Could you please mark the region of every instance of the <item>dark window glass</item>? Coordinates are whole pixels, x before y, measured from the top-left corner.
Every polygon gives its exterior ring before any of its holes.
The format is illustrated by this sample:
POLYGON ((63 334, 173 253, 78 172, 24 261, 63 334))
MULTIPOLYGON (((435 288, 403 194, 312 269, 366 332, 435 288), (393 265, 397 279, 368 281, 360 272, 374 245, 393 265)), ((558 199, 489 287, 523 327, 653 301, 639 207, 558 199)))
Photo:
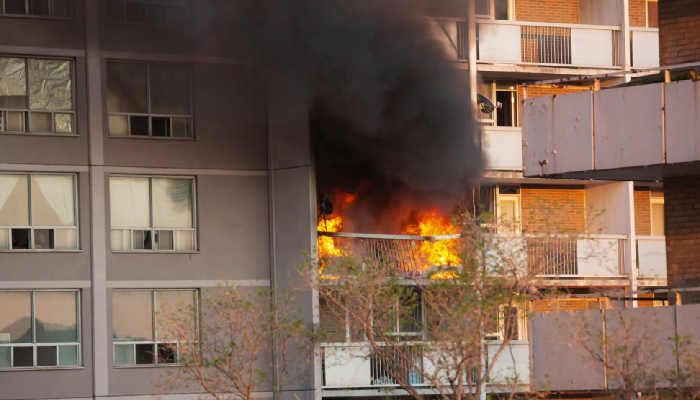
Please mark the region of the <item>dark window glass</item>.
POLYGON ((508 20, 509 18, 508 7, 509 9, 509 0, 495 0, 495 19, 498 20, 508 20))
POLYGON ((153 117, 151 121, 152 127, 152 136, 165 137, 170 137, 170 118, 166 117, 153 117))
POLYGON ((490 0, 476 0, 475 9, 477 15, 489 15, 489 6, 490 0))
POLYGON ((38 16, 50 16, 49 4, 49 0, 30 0, 30 14, 38 16))
POLYGON ((128 119, 130 119, 130 134, 133 136, 148 136, 148 117, 144 116, 132 116, 128 119))
POLYGON ((34 237, 35 249, 55 249, 54 234, 54 229, 35 229, 34 233, 34 237))
POLYGON ((497 117, 497 126, 513 127, 517 126, 517 114, 516 93, 508 91, 496 91, 496 100, 501 103, 501 108, 496 111, 497 117))
POLYGON ((12 229, 12 249, 29 249, 30 239, 29 241, 30 235, 30 229, 12 229))
POLYGON ((33 347, 13 347, 13 367, 30 367, 34 366, 33 357, 33 347))
POLYGON ((57 351, 57 346, 41 346, 37 348, 37 366, 58 366, 57 351))
POLYGON ((107 66, 108 111, 113 112, 138 113, 147 113, 147 71, 146 64, 140 63, 131 63, 109 62, 107 66))
POLYGON ((23 15, 27 14, 26 5, 25 0, 5 0, 5 14, 21 14, 23 15))
POLYGON ((136 344, 136 364, 155 364, 154 344, 136 344))
POLYGON ((158 344, 158 363, 176 363, 176 352, 167 344, 158 344))

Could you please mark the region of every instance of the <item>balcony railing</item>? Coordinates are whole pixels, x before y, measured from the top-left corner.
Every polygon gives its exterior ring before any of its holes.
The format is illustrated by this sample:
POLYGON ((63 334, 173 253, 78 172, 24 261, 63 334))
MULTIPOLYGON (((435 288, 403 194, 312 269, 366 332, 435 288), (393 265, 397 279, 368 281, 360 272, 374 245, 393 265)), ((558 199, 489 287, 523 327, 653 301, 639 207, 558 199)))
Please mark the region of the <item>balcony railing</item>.
MULTIPOLYGON (((442 376, 442 372, 431 366, 431 356, 420 346, 411 347, 413 352, 405 353, 414 358, 411 362, 421 370, 405 365, 387 365, 374 355, 371 346, 366 343, 328 343, 322 344, 323 354, 323 389, 330 389, 391 388, 399 386, 389 371, 395 374, 406 374, 405 380, 415 386, 431 387, 430 383, 424 378, 424 374, 428 376, 442 376)), ((488 362, 494 364, 490 374, 489 385, 498 386, 508 385, 510 390, 514 382, 518 386, 524 386, 529 385, 530 377, 529 341, 511 341, 498 358, 495 358, 496 351, 501 345, 502 341, 490 341, 485 344, 489 355, 488 362)), ((441 358, 433 355, 432 360, 441 358)))
MULTIPOLYGON (((486 248, 490 262, 498 263, 503 260, 523 266, 524 271, 528 267, 535 269, 538 277, 578 277, 582 278, 597 277, 625 277, 625 247, 627 235, 487 235, 486 248)), ((445 265, 429 265, 421 251, 423 244, 446 240, 457 240, 461 235, 425 236, 365 234, 351 233, 335 233, 319 232, 320 235, 336 238, 339 247, 370 264, 390 269, 396 273, 406 276, 422 276, 433 267, 442 267, 445 265)), ((458 248, 453 245, 453 252, 458 253, 458 248)))
POLYGON ((518 127, 507 127, 487 126, 482 128, 482 150, 486 160, 486 168, 492 170, 522 171, 522 130, 518 127))
POLYGON ((602 68, 612 69, 621 67, 620 52, 621 27, 611 26, 542 23, 536 22, 479 20, 477 24, 478 38, 478 62, 536 65, 545 66, 602 68))

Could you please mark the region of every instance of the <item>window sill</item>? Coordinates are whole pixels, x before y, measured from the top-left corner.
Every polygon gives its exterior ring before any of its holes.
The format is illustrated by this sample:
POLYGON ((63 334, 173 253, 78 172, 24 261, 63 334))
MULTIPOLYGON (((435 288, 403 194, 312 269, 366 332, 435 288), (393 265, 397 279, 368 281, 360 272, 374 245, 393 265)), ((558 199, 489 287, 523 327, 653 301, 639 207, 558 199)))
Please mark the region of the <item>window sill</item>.
POLYGON ((80 253, 83 251, 80 249, 60 250, 56 249, 0 249, 0 253, 80 253))
POLYGON ((201 251, 197 250, 176 250, 170 251, 164 250, 166 251, 146 250, 111 250, 112 253, 117 254, 154 254, 158 255, 171 254, 201 254, 201 251))
POLYGON ((151 368, 162 368, 183 367, 185 364, 177 363, 163 363, 161 364, 149 364, 127 365, 113 365, 113 369, 130 369, 151 368))
POLYGON ((43 137, 47 136, 54 137, 81 137, 77 134, 58 133, 42 132, 20 132, 18 131, 14 132, 0 131, 0 136, 8 135, 17 136, 39 136, 43 137))
POLYGON ((108 135, 108 138, 125 139, 131 139, 150 140, 148 139, 156 140, 179 141, 196 141, 196 137, 172 137, 152 136, 130 135, 108 135))
POLYGON ((33 367, 24 367, 4 368, 0 368, 0 374, 4 372, 28 371, 36 371, 57 370, 83 370, 86 368, 83 366, 63 366, 65 367, 57 366, 51 366, 41 367, 35 366, 33 367))
POLYGON ((36 15, 22 14, 4 14, 0 13, 0 17, 7 18, 14 18, 40 20, 46 20, 69 21, 76 21, 76 17, 67 17, 45 16, 36 15))

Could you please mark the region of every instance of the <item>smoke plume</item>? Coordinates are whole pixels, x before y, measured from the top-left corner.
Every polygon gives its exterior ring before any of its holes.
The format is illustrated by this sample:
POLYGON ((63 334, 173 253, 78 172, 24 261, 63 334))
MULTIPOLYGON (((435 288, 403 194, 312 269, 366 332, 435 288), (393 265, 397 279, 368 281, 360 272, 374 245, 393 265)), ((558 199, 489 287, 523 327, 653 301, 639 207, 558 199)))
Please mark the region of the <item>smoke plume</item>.
MULTIPOLYGON (((426 21, 428 10, 417 1, 399 0, 263 0, 252 2, 240 10, 241 26, 248 30, 245 37, 254 37, 250 49, 270 71, 281 68, 287 73, 294 73, 308 85, 311 126, 319 191, 332 196, 337 189, 348 192, 362 191, 356 210, 377 223, 381 216, 394 220, 392 208, 413 208, 431 206, 454 207, 461 190, 478 179, 481 167, 480 151, 477 143, 468 87, 468 72, 454 68, 440 44, 434 39, 426 21)), ((355 226, 354 229, 378 230, 376 227, 355 226)))

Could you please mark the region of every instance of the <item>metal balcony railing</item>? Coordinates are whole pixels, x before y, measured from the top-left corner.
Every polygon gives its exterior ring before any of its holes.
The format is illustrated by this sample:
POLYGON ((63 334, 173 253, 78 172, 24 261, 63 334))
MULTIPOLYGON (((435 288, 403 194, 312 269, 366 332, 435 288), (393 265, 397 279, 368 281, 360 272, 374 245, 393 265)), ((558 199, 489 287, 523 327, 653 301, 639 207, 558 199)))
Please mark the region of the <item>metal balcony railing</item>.
POLYGON ((518 21, 481 20, 477 21, 478 46, 477 61, 488 63, 507 63, 549 66, 607 68, 619 68, 621 64, 621 28, 614 26, 582 25, 578 24, 560 24, 518 21))
MULTIPOLYGON (((489 234, 484 237, 487 262, 497 263, 504 262, 521 266, 525 272, 528 268, 541 277, 617 277, 625 276, 625 247, 627 235, 535 235, 527 234, 519 235, 489 234)), ((451 253, 457 257, 459 250, 456 240, 462 235, 424 236, 318 232, 319 235, 335 238, 339 247, 349 255, 358 257, 367 264, 390 269, 399 275, 410 276, 425 275, 429 269, 446 265, 430 263, 423 250, 424 244, 451 240, 451 253)), ((333 263, 332 258, 328 262, 333 263)))

